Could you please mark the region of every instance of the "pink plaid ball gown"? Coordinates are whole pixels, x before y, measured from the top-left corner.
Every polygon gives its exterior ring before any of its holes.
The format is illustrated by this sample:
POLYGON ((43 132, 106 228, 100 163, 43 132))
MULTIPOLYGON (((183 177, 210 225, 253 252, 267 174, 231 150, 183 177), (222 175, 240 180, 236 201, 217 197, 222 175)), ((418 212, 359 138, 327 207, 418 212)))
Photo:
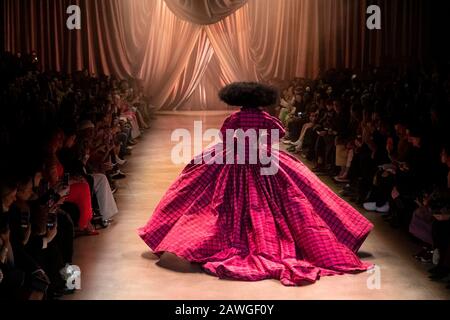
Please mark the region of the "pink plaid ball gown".
MULTIPOLYGON (((205 163, 188 165, 160 202, 148 224, 139 230, 139 235, 156 255, 169 252, 189 261, 201 264, 205 271, 221 278, 249 281, 268 279, 279 279, 284 285, 291 286, 314 282, 321 277, 367 270, 372 265, 364 263, 357 257, 356 253, 374 226, 357 211, 335 194, 304 165, 296 159, 281 151, 273 151, 279 160, 278 174, 261 176, 260 165, 218 164, 205 163)), ((225 121, 222 132, 228 129, 277 129, 284 135, 284 131, 279 120, 260 110, 243 110, 232 115, 225 121)), ((210 148, 203 153, 213 153, 210 148)))

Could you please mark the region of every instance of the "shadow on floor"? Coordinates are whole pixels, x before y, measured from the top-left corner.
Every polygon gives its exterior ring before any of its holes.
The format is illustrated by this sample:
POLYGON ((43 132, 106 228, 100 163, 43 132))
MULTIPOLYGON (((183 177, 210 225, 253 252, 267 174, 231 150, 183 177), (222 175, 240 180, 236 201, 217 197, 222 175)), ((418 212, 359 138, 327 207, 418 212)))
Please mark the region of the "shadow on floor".
POLYGON ((142 252, 141 257, 147 260, 152 260, 156 261, 159 260, 159 257, 151 252, 149 251, 147 251, 143 253, 142 252))
POLYGON ((185 260, 180 258, 173 254, 168 253, 164 253, 160 258, 152 253, 150 252, 142 253, 142 257, 149 260, 158 260, 156 265, 162 268, 177 272, 184 273, 204 273, 200 265, 185 260))
POLYGON ((361 259, 365 259, 374 258, 374 256, 370 253, 362 251, 361 251, 357 253, 357 256, 361 259))

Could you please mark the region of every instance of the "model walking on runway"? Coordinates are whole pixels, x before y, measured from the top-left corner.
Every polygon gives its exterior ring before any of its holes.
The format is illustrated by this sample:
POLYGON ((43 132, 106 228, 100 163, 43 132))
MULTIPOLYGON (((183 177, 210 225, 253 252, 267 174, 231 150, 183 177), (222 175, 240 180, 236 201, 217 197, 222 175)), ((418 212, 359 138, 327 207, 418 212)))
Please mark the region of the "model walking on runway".
POLYGON ((260 110, 259 108, 275 104, 279 94, 274 88, 255 83, 236 83, 221 89, 220 98, 229 105, 243 108, 226 119, 221 130, 222 143, 206 150, 189 164, 164 196, 147 225, 139 230, 139 235, 158 256, 166 251, 194 263, 200 263, 205 271, 220 278, 253 281, 268 279, 279 279, 284 285, 292 286, 315 282, 322 276, 359 272, 366 270, 372 266, 361 261, 356 254, 373 227, 368 220, 331 190, 301 162, 286 153, 275 148, 272 140, 282 138, 285 132, 279 120, 260 110), (247 143, 250 136, 249 131, 256 133, 258 143, 247 143), (247 138, 239 139, 239 133, 245 133, 247 138), (243 143, 247 149, 240 155, 243 143), (251 154, 256 150, 257 162, 251 154), (270 163, 261 159, 271 159, 270 163))

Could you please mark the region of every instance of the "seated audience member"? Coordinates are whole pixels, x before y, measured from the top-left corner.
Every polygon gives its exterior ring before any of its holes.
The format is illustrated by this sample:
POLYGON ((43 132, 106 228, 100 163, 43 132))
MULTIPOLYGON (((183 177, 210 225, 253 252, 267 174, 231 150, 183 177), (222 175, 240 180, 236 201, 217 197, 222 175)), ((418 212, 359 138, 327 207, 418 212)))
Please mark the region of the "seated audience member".
POLYGON ((391 193, 391 209, 390 213, 392 218, 391 222, 393 226, 409 226, 412 218, 412 214, 417 206, 416 201, 424 194, 429 192, 430 188, 430 182, 428 172, 431 169, 429 165, 430 161, 428 149, 424 139, 423 133, 419 125, 408 128, 408 137, 411 147, 405 161, 398 163, 398 168, 395 172, 395 179, 394 186, 391 193))
MULTIPOLYGON (((414 211, 412 220, 409 227, 409 232, 423 243, 423 249, 414 257, 423 262, 432 262, 433 248, 434 243, 433 236, 439 228, 435 214, 440 215, 450 203, 450 193, 449 189, 450 187, 449 164, 447 163, 449 151, 450 151, 448 146, 444 146, 441 151, 440 158, 442 165, 438 168, 440 179, 433 179, 433 184, 429 192, 425 192, 421 197, 418 197, 416 202, 419 207, 414 211)), ((440 252, 436 249, 436 253, 440 252)))
POLYGON ((141 132, 135 111, 124 101, 123 100, 119 94, 115 94, 113 98, 113 102, 119 113, 119 115, 120 119, 130 124, 132 130, 131 131, 131 135, 132 139, 135 139, 141 136, 141 132))
POLYGON ((318 120, 318 125, 316 128, 316 132, 317 136, 314 150, 315 152, 314 158, 315 166, 313 170, 319 174, 322 174, 326 171, 330 171, 332 168, 332 163, 334 162, 334 158, 330 158, 332 157, 335 145, 336 133, 336 127, 338 116, 334 108, 335 100, 329 100, 326 105, 326 109, 324 113, 322 118, 318 120))
POLYGON ((375 175, 374 182, 369 192, 368 200, 363 205, 367 211, 376 211, 380 213, 388 213, 390 209, 389 203, 390 197, 390 192, 394 185, 394 179, 393 177, 395 173, 390 171, 390 161, 387 150, 390 136, 387 124, 384 122, 373 122, 378 123, 378 127, 374 129, 370 143, 368 144, 371 152, 371 163, 378 168, 378 172, 375 175))
POLYGON ((127 80, 123 80, 120 85, 121 89, 121 94, 124 101, 126 103, 135 111, 138 122, 140 128, 144 130, 150 128, 145 118, 144 113, 147 114, 148 110, 143 106, 143 102, 140 98, 138 93, 137 95, 134 87, 130 86, 130 84, 127 80))
POLYGON ((349 159, 349 151, 351 150, 349 145, 351 132, 349 127, 350 121, 350 114, 349 109, 345 103, 336 99, 333 103, 333 107, 336 115, 332 127, 331 136, 335 137, 334 141, 330 140, 329 145, 331 152, 334 150, 334 154, 330 154, 331 158, 330 165, 333 174, 336 167, 339 171, 338 175, 334 177, 336 182, 347 182, 346 175, 352 159, 349 159))
MULTIPOLYGON (((75 204, 79 211, 80 215, 76 225, 80 234, 85 235, 98 235, 91 223, 91 219, 93 218, 93 213, 91 197, 91 191, 89 185, 83 177, 70 177, 69 184, 69 191, 65 198, 67 202, 75 204)), ((61 184, 64 178, 64 168, 58 158, 58 153, 63 146, 64 134, 61 130, 57 130, 52 136, 48 146, 48 153, 45 167, 44 176, 49 183, 49 187, 57 190, 61 189, 61 184)))
POLYGON ((292 143, 298 140, 300 136, 303 125, 307 122, 308 117, 305 113, 305 106, 303 98, 303 93, 301 88, 296 88, 294 94, 295 98, 291 112, 287 115, 286 122, 287 133, 289 137, 289 140, 285 140, 285 144, 292 143))
POLYGON ((0 296, 1 300, 19 298, 23 289, 25 274, 14 266, 14 259, 11 246, 10 239, 9 219, 8 214, 10 207, 15 201, 17 190, 17 186, 13 183, 9 183, 3 182, 0 186, 1 205, 0 222, 0 296))
MULTIPOLYGON (((14 253, 14 260, 18 267, 33 275, 45 272, 49 279, 48 291, 46 293, 48 298, 58 297, 65 293, 65 284, 60 273, 64 265, 62 254, 60 247, 61 242, 52 237, 54 233, 58 234, 62 232, 56 232, 56 226, 45 233, 45 238, 41 238, 37 247, 32 247, 37 245, 36 238, 36 230, 32 230, 31 219, 31 215, 37 213, 32 213, 29 205, 29 201, 33 195, 33 183, 32 178, 28 178, 19 183, 16 203, 12 206, 10 211, 11 227, 11 236, 14 253)), ((45 285, 45 283, 39 282, 38 279, 32 278, 32 284, 36 284, 45 285)), ((73 233, 68 235, 74 237, 73 233)), ((72 240, 68 241, 72 244, 72 240)))
MULTIPOLYGON (((59 195, 55 190, 48 188, 48 182, 43 179, 41 172, 37 172, 32 179, 33 184, 34 198, 32 201, 28 201, 31 211, 30 218, 30 222, 32 229, 32 235, 36 235, 41 236, 48 233, 48 238, 52 238, 54 232, 54 228, 45 231, 43 219, 52 219, 56 217, 57 232, 54 241, 57 243, 61 256, 64 265, 67 266, 72 264, 74 248, 75 225, 74 221, 78 221, 80 213, 76 204, 66 202, 67 187, 59 191, 59 195)), ((54 224, 55 220, 49 223, 54 224)))
POLYGON ((111 160, 111 152, 115 145, 112 140, 107 147, 103 141, 96 140, 97 134, 95 124, 89 120, 85 120, 80 123, 77 142, 79 152, 83 152, 78 156, 85 162, 85 166, 89 166, 89 171, 99 173, 110 175, 112 179, 117 180, 126 178, 126 175, 122 172, 118 166, 114 166, 111 160))
MULTIPOLYGON (((4 183, 0 185, 1 198, 0 229, 0 270, 1 274, 0 287, 0 300, 20 300, 24 299, 35 300, 42 300, 46 294, 50 281, 44 271, 24 252, 23 247, 28 241, 29 235, 26 230, 24 239, 18 240, 20 236, 17 232, 14 223, 11 227, 11 215, 13 215, 12 220, 14 221, 15 215, 9 211, 16 201, 16 196, 18 192, 17 184, 13 183, 4 183), (14 249, 18 250, 15 253, 14 249)), ((19 196, 25 195, 21 189, 19 192, 19 196)))
MULTIPOLYGON (((438 265, 430 270, 431 275, 430 278, 434 280, 439 280, 444 278, 450 274, 450 193, 450 170, 447 173, 447 187, 441 189, 439 194, 430 199, 430 205, 432 208, 433 217, 432 228, 432 237, 434 249, 434 261, 438 265)), ((441 157, 444 164, 450 169, 450 148, 448 145, 443 148, 441 157)))
POLYGON ((98 208, 101 219, 102 226, 105 227, 111 222, 113 217, 119 212, 116 204, 110 184, 106 175, 99 173, 94 173, 90 171, 87 165, 88 160, 86 156, 88 150, 83 150, 83 146, 75 146, 76 136, 75 131, 69 131, 66 135, 64 146, 59 153, 59 159, 64 167, 72 176, 85 178, 87 182, 89 182, 92 192, 93 208, 98 208))
POLYGON ((358 107, 352 105, 350 119, 348 124, 348 128, 343 131, 347 134, 336 142, 336 166, 340 168, 340 173, 333 179, 339 183, 350 183, 350 172, 355 154, 355 148, 356 150, 355 141, 358 136, 359 132, 360 124, 362 120, 362 114, 358 107))
POLYGON ((288 151, 297 153, 301 153, 303 151, 303 147, 304 141, 308 131, 315 127, 317 123, 317 114, 312 112, 309 116, 309 121, 305 123, 302 127, 299 138, 297 141, 293 142, 291 147, 288 150, 288 151))
MULTIPOLYGON (((285 127, 287 124, 287 122, 289 118, 289 115, 293 113, 295 100, 294 92, 294 88, 292 87, 287 88, 289 89, 284 90, 281 98, 280 105, 280 113, 279 118, 285 127)), ((289 140, 289 137, 286 137, 285 140, 289 140)))

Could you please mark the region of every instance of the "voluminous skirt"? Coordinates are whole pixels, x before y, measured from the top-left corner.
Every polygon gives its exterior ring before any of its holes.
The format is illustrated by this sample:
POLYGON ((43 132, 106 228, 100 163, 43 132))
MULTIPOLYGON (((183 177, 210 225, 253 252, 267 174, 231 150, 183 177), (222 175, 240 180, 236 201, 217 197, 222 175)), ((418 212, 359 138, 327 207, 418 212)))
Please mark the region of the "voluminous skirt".
POLYGON ((139 230, 139 235, 156 255, 169 252, 191 262, 202 264, 205 271, 221 278, 249 281, 268 279, 279 279, 284 285, 291 286, 314 282, 322 276, 359 272, 369 269, 372 265, 361 262, 356 253, 374 226, 357 211, 334 193, 302 163, 282 151, 273 153, 279 160, 278 174, 261 176, 261 165, 248 165, 194 164, 188 165, 161 201, 147 225, 139 230))

